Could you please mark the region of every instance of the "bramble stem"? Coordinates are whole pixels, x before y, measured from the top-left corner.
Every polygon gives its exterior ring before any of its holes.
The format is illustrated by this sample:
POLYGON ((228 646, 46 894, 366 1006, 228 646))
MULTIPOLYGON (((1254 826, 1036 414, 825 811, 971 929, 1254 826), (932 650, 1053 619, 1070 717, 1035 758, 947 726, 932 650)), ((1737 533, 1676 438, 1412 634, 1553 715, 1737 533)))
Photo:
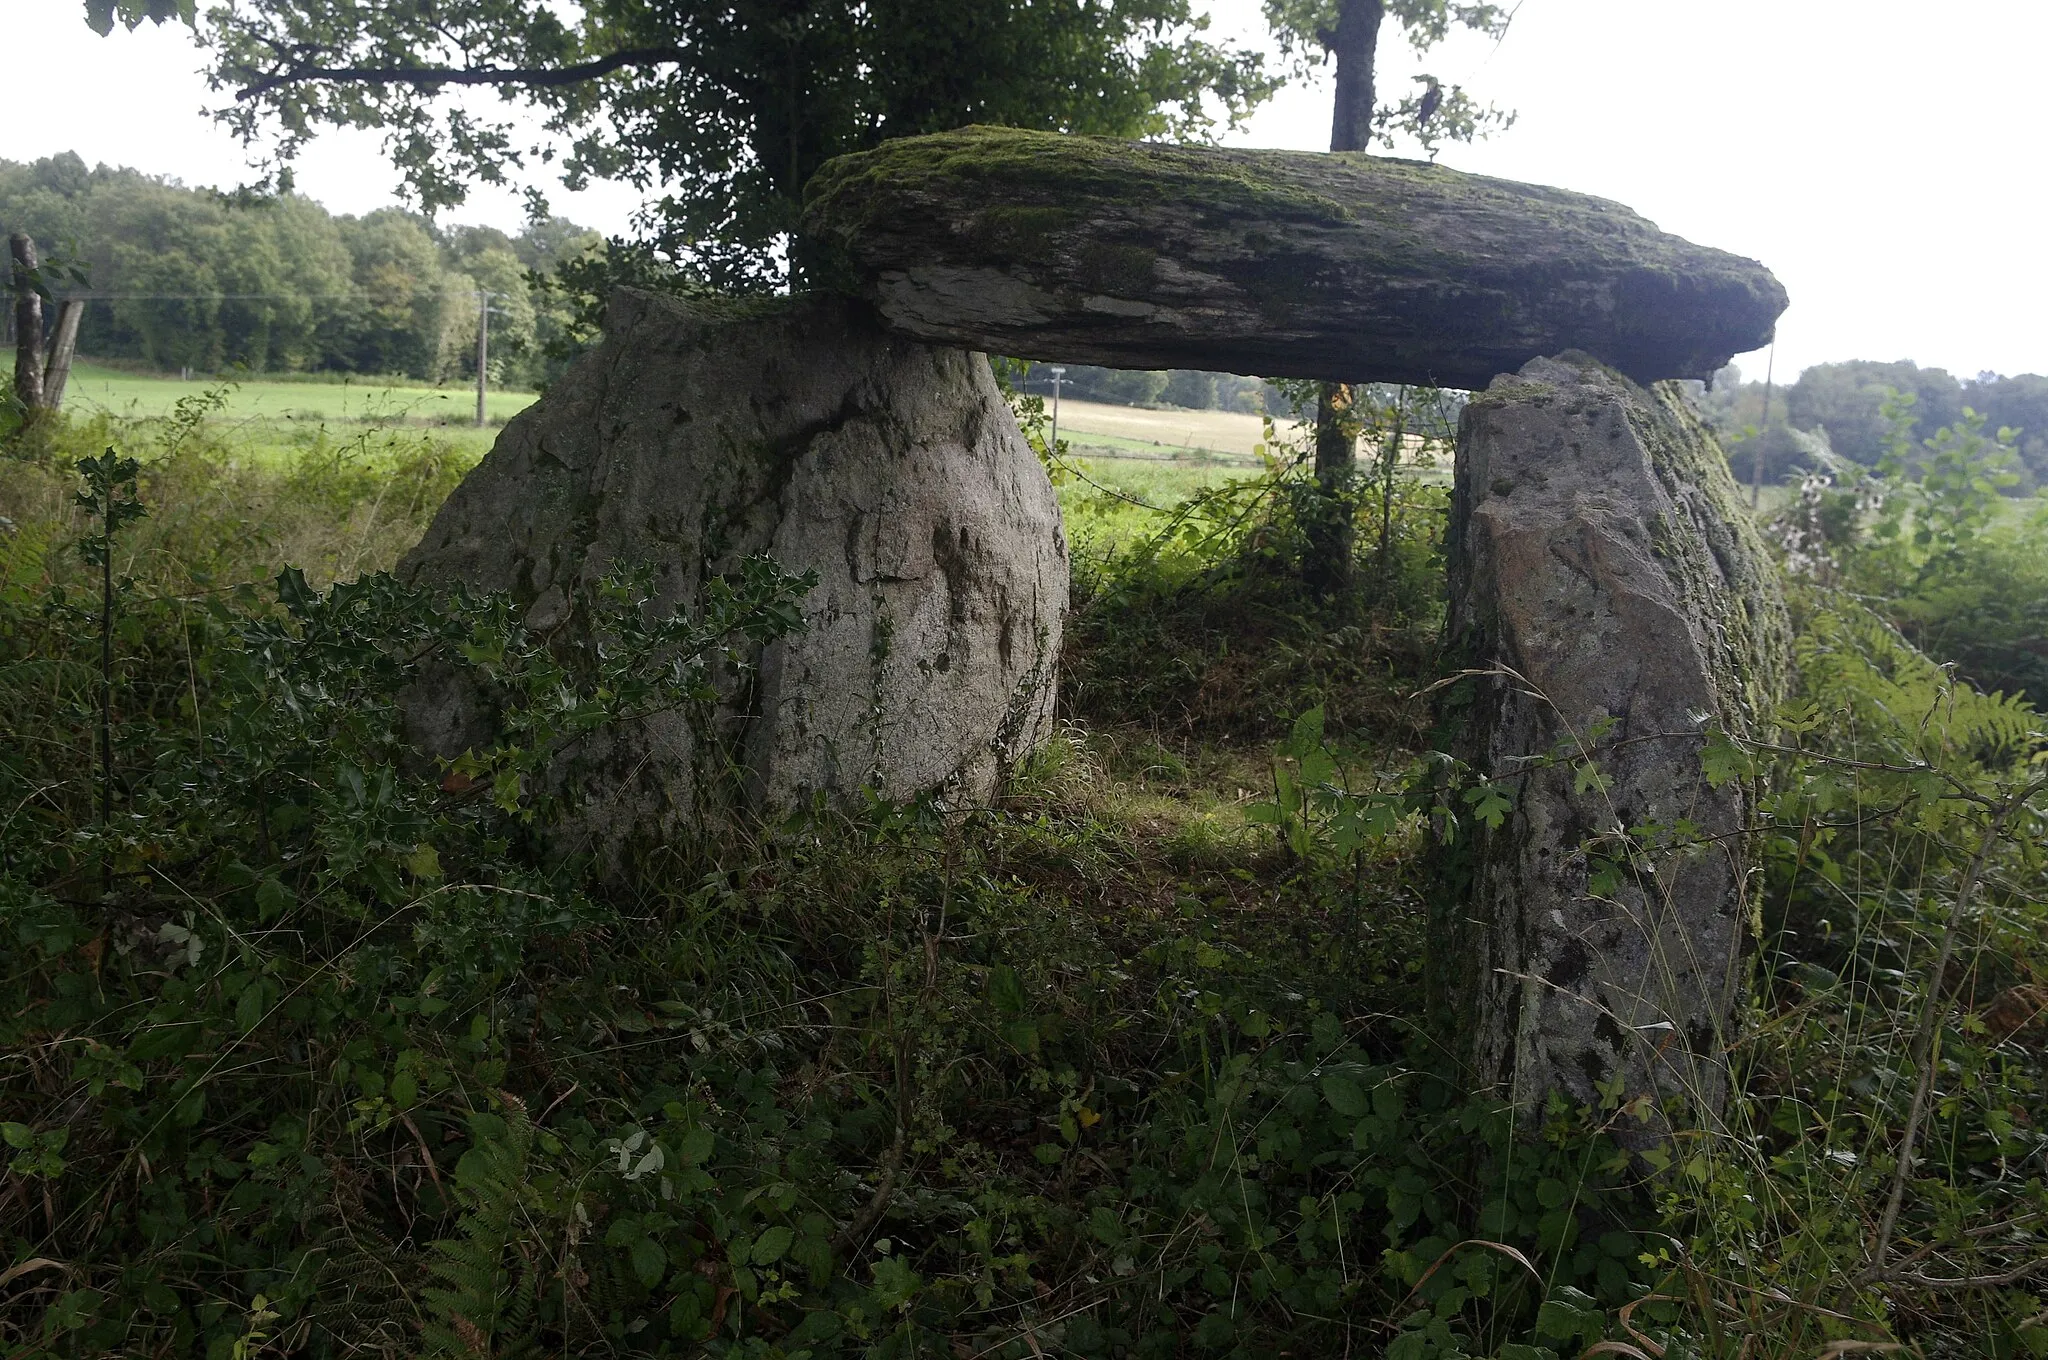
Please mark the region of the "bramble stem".
POLYGON ((1913 1164, 1917 1141, 1931 1098, 1942 1011, 1941 988, 1965 911, 1973 896, 1991 850, 2001 839, 2013 813, 2043 786, 2039 781, 2005 799, 1968 865, 1951 909, 1929 984, 1928 994, 1915 1038, 1916 1081, 1888 1200, 1881 1219, 1872 1264, 1864 1278, 1869 1279, 1884 1271, 1913 1164))

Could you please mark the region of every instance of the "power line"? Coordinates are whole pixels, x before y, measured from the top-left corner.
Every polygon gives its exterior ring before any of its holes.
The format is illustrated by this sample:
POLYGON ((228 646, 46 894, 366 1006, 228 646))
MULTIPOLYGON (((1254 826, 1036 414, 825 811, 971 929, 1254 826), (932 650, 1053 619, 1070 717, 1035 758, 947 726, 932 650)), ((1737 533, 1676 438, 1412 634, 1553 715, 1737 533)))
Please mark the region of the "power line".
MULTIPOLYGON (((133 293, 121 294, 92 292, 58 295, 59 300, 74 299, 84 301, 155 300, 233 301, 250 300, 345 300, 398 301, 395 297, 357 291, 344 293, 219 293, 205 294, 133 293)), ((443 285, 438 291, 474 296, 475 286, 443 285)))

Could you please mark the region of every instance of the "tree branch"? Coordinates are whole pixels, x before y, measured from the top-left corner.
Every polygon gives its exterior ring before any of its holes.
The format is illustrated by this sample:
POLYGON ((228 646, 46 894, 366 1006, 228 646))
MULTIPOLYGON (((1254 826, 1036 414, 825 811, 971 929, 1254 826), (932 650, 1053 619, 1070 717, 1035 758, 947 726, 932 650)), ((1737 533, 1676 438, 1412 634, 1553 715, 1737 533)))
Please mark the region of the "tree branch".
POLYGON ((590 61, 563 67, 518 68, 390 67, 325 67, 294 61, 283 70, 253 81, 236 92, 235 101, 243 103, 288 85, 319 81, 356 84, 428 86, 457 85, 482 86, 519 84, 548 88, 594 80, 624 67, 682 62, 687 54, 678 46, 624 49, 590 61))
POLYGON ((1873 1282, 1892 1282, 1924 1290, 1969 1290, 2006 1287, 2035 1277, 2048 1270, 2048 1257, 2036 1259, 2002 1272, 1956 1277, 1935 1277, 1916 1272, 1894 1270, 1878 1273, 1873 1282))

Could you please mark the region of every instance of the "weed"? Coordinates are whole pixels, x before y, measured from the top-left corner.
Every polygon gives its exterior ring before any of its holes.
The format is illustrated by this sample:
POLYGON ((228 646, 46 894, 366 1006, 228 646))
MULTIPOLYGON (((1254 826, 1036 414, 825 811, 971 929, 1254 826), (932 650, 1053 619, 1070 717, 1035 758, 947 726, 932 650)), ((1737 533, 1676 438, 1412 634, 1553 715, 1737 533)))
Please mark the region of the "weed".
MULTIPOLYGON (((454 474, 433 447, 316 445, 284 471, 233 464, 206 417, 189 425, 57 424, 0 487, 0 946, 0 1235, 0 1337, 19 1354, 982 1356, 1798 1357, 1912 1347, 1929 1356, 2048 1354, 2038 1291, 2048 1210, 2048 1090, 2041 1079, 2042 723, 2031 707, 1962 685, 1854 599, 1823 585, 1799 591, 1801 692, 1772 743, 1713 743, 1714 777, 1763 781, 1764 921, 1755 998, 1733 1052, 1730 1114, 1658 1167, 1618 1146, 1619 1100, 1521 1115, 1469 1096, 1421 1026, 1424 827, 1502 815, 1501 793, 1427 757, 1409 695, 1428 683, 1439 493, 1402 474, 1366 501, 1359 575, 1381 594, 1304 604, 1288 468, 1185 504, 1081 570, 1086 592, 1071 717, 996 808, 963 816, 876 801, 668 847, 659 872, 608 880, 544 844, 549 756, 589 722, 678 702, 789 623, 789 580, 762 562, 688 622, 647 619, 630 573, 583 602, 617 647, 563 653, 525 634, 503 601, 417 592, 381 575, 454 474), (476 670, 510 715, 498 746, 437 766, 404 745, 399 696, 431 657, 476 670), (109 526, 123 467, 103 464, 80 506, 66 458, 128 441, 144 518, 109 526), (106 562, 67 550, 97 535, 106 562)), ((1611 857, 1668 853, 1621 835, 1611 857)))

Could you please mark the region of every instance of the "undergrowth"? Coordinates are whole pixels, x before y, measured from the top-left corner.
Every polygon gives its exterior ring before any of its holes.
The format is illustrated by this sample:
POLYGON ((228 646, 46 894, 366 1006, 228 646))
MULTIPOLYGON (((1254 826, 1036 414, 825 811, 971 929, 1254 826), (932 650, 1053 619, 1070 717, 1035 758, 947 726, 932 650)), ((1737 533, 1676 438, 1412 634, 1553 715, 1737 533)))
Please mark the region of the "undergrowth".
POLYGON ((1821 433, 1810 456, 1820 465, 1803 479, 1796 498, 1777 521, 1795 572, 1856 594, 1925 652, 1958 665, 1962 674, 1986 691, 2028 695, 2037 706, 2048 698, 2048 507, 2005 499, 2021 479, 2016 430, 1990 430, 1984 418, 1966 409, 1961 422, 1918 439, 1912 394, 1893 394, 1882 410, 1889 427, 1886 452, 1874 470, 1831 454, 1821 433))
POLYGON ((1469 1096, 1421 1023, 1423 842, 1491 805, 1446 781, 1408 696, 1428 682, 1439 492, 1391 479, 1383 521, 1360 515, 1358 596, 1310 602, 1294 587, 1301 487, 1276 474, 1172 509, 1160 532, 1086 565, 1071 720, 993 809, 967 815, 878 803, 663 847, 623 881, 553 852, 538 829, 574 794, 534 777, 561 742, 728 678, 782 628, 802 584, 759 562, 664 624, 646 620, 630 573, 582 602, 614 646, 568 654, 524 633, 503 600, 418 593, 383 575, 449 475, 427 456, 351 482, 350 461, 261 475, 219 461, 199 412, 188 430, 60 429, 34 462, 8 463, 0 602, 0 1127, 10 1159, 0 1189, 0 1335, 12 1355, 1326 1356, 1723 1357, 2048 1354, 2041 1296, 2048 1106, 2040 1075, 2041 721, 2026 704, 1971 691, 1839 589, 1801 587, 1801 689, 1774 743, 1714 747, 1717 778, 1769 778, 1758 834, 1769 889, 1730 1113, 1658 1167, 1615 1146, 1623 1108, 1513 1112, 1469 1096), (421 761, 400 740, 399 696, 426 663, 472 666, 514 716, 512 740, 451 765, 421 761), (405 531, 340 534, 379 495, 405 531))
MULTIPOLYGON (((1416 469, 1448 464, 1456 414, 1438 394, 1391 388, 1372 400, 1359 388, 1363 461, 1344 485, 1325 489, 1311 474, 1315 384, 1282 383, 1297 405, 1292 437, 1269 417, 1261 472, 1210 488, 1167 507, 1136 507, 1112 489, 1096 488, 1075 531, 1075 611, 1069 623, 1063 694, 1069 709, 1092 723, 1139 726, 1178 743, 1270 741, 1284 733, 1293 715, 1321 707, 1331 732, 1376 745, 1415 746, 1427 726, 1427 708, 1409 698, 1432 677, 1443 604, 1441 546, 1449 503, 1448 488, 1415 475, 1416 469), (1321 592, 1304 588, 1320 527, 1333 512, 1354 517, 1357 560, 1343 588, 1321 592), (1111 530, 1088 532, 1098 515, 1111 530)), ((1056 473, 1074 476, 1063 457, 1048 455, 1056 473)))

